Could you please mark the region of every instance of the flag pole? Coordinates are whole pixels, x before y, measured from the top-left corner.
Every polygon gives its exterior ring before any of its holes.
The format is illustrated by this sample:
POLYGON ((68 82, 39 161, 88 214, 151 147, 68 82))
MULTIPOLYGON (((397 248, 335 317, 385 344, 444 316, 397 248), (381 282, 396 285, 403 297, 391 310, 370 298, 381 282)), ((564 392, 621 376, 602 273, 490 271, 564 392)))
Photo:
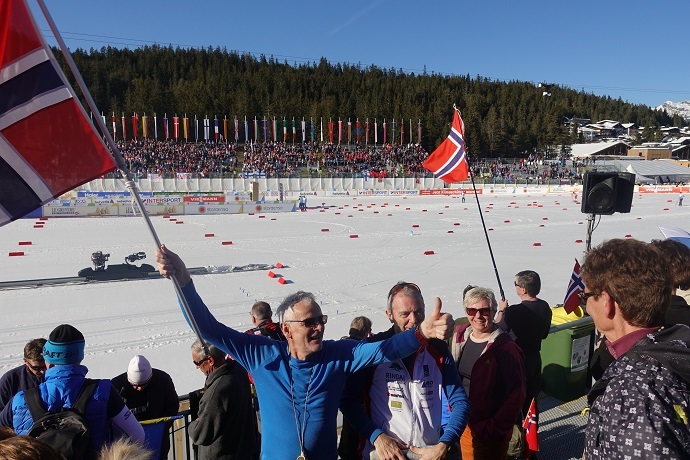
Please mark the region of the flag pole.
MULTIPOLYGON (((110 155, 125 178, 125 184, 134 198, 155 243, 157 249, 161 249, 160 241, 142 201, 135 183, 120 151, 100 116, 95 118, 100 131, 105 138, 111 150, 110 155)), ((98 113, 96 105, 66 45, 43 0, 36 0, 60 48, 61 52, 77 83, 84 96, 91 111, 98 113)), ((193 330, 199 339, 206 353, 209 353, 188 303, 182 292, 181 287, 177 279, 173 275, 172 279, 177 294, 193 330)))
MULTIPOLYGON (((471 180, 472 186, 484 232, 493 267, 497 281, 501 300, 505 300, 505 296, 504 292, 498 271, 495 259, 489 237, 484 219, 477 192, 474 180, 474 176, 469 159, 469 154, 467 154, 466 158, 468 165, 469 176, 471 180)), ((453 108, 461 115, 460 111, 454 103, 453 108)))

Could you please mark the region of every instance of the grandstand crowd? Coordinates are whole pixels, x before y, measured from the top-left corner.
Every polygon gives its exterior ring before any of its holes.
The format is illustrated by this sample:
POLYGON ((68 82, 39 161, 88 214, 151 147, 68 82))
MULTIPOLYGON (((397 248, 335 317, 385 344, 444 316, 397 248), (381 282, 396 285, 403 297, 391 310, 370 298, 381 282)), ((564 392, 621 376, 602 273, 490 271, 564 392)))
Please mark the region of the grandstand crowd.
MULTIPOLYGON (((363 177, 367 178, 404 177, 423 177, 429 175, 421 163, 430 155, 421 145, 412 144, 363 145, 359 144, 266 142, 241 144, 208 142, 190 143, 167 140, 140 139, 118 142, 118 147, 122 153, 128 167, 135 177, 144 177, 156 175, 162 178, 189 177, 250 177, 254 178, 299 177, 308 174, 315 174, 325 177, 363 177)), ((517 182, 540 183, 555 180, 578 180, 582 178, 583 170, 587 162, 562 159, 555 161, 546 161, 540 156, 532 153, 522 158, 508 159, 471 159, 475 177, 504 182, 517 182)))

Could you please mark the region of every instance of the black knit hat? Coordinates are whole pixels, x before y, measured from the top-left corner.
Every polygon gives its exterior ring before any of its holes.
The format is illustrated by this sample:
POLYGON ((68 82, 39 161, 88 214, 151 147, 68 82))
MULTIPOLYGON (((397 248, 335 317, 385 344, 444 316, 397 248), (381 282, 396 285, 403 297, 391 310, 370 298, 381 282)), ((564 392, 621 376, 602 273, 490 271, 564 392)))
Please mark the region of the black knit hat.
POLYGON ((84 357, 85 340, 82 333, 71 325, 64 324, 55 328, 51 333, 44 347, 43 353, 44 359, 47 363, 59 365, 80 363, 84 357))

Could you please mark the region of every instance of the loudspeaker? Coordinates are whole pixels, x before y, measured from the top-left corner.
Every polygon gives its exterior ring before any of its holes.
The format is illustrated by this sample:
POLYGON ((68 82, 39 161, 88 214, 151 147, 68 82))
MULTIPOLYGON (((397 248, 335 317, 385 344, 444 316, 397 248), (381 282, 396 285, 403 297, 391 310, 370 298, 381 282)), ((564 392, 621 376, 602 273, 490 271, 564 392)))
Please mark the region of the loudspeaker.
POLYGON ((605 172, 589 172, 584 174, 581 213, 600 215, 610 215, 616 212, 625 213, 630 213, 634 188, 635 174, 630 173, 618 172, 611 173, 605 172))

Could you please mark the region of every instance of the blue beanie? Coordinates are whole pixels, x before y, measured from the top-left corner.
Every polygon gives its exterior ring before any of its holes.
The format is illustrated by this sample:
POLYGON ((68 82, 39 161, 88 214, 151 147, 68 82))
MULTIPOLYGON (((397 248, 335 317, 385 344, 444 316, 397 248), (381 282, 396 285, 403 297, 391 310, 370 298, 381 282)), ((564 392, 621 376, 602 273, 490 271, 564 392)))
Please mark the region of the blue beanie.
POLYGON ((43 355, 45 362, 55 365, 75 364, 81 362, 84 357, 85 340, 83 334, 71 325, 64 324, 55 328, 51 333, 48 340, 44 346, 43 355))

